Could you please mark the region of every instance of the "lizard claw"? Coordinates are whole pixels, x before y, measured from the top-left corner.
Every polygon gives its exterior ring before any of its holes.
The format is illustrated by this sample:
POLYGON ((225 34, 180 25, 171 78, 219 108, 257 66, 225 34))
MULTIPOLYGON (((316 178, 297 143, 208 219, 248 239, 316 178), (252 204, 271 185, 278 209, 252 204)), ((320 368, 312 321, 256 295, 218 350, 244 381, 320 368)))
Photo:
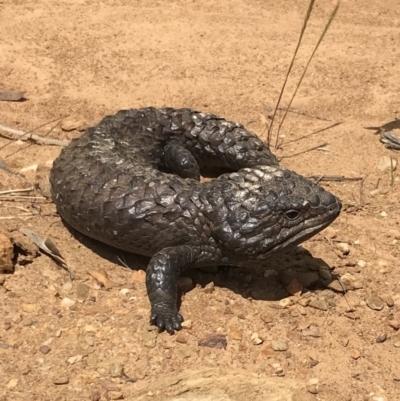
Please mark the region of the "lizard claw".
POLYGON ((178 331, 182 329, 181 324, 184 320, 181 314, 177 312, 172 312, 168 310, 161 310, 155 307, 156 308, 152 308, 152 311, 150 319, 150 324, 158 327, 158 332, 161 332, 165 330, 171 335, 178 331))

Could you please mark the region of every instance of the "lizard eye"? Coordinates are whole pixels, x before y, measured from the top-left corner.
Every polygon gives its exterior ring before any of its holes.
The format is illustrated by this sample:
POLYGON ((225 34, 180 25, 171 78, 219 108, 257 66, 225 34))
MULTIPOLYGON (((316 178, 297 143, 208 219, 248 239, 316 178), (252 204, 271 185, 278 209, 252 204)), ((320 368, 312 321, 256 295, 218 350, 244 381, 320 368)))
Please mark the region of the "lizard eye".
POLYGON ((286 212, 285 213, 285 218, 289 220, 293 220, 297 219, 300 214, 298 211, 294 210, 290 210, 286 212))

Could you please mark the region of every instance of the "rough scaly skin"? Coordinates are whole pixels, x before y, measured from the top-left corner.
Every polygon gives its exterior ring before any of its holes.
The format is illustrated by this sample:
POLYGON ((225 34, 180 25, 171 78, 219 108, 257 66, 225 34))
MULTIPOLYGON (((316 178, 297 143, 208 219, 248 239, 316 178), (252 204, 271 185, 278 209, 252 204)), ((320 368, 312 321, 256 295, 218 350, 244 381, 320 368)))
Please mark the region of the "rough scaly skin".
POLYGON ((105 117, 97 126, 89 128, 79 139, 73 140, 54 163, 50 177, 53 199, 62 218, 81 233, 123 250, 152 257, 147 268, 146 283, 151 306, 151 323, 171 333, 181 328, 182 317, 177 311, 177 278, 184 269, 215 265, 255 266, 265 264, 265 260, 274 253, 292 248, 328 226, 340 214, 341 202, 331 194, 300 175, 280 167, 266 144, 239 124, 227 121, 214 115, 201 113, 188 109, 165 109, 145 108, 119 111, 116 115, 105 117), (198 181, 202 169, 221 167, 235 171, 204 183, 198 181))

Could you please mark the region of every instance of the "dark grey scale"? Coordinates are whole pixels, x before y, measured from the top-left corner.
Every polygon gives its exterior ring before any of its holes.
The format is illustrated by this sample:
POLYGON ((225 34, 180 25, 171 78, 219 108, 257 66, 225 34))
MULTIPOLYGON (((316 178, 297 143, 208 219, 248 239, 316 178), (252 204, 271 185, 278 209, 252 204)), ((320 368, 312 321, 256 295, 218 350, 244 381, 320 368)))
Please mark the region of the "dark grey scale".
POLYGON ((336 197, 298 174, 278 166, 278 162, 265 143, 241 125, 210 114, 187 109, 150 108, 123 110, 112 116, 108 116, 66 147, 54 163, 50 176, 53 199, 62 218, 81 233, 119 249, 151 257, 146 274, 146 284, 151 307, 150 322, 171 333, 181 328, 182 317, 177 310, 177 280, 181 272, 186 269, 212 265, 263 266, 272 254, 288 250, 314 235, 327 226, 339 215, 341 204, 336 197), (201 172, 206 168, 223 168, 233 171, 204 183, 199 182, 201 172))

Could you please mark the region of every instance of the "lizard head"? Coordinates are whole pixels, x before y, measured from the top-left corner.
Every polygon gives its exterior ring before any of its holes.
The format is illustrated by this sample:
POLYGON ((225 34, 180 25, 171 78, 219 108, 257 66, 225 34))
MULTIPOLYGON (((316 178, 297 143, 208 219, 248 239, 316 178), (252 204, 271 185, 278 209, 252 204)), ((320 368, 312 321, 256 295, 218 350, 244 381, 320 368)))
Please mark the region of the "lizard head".
POLYGON ((208 188, 206 213, 209 219, 214 238, 228 259, 234 259, 251 262, 265 260, 273 253, 289 250, 318 233, 332 223, 338 216, 342 206, 340 201, 332 194, 304 177, 285 168, 273 166, 259 166, 255 168, 245 168, 235 173, 220 175, 208 188))

